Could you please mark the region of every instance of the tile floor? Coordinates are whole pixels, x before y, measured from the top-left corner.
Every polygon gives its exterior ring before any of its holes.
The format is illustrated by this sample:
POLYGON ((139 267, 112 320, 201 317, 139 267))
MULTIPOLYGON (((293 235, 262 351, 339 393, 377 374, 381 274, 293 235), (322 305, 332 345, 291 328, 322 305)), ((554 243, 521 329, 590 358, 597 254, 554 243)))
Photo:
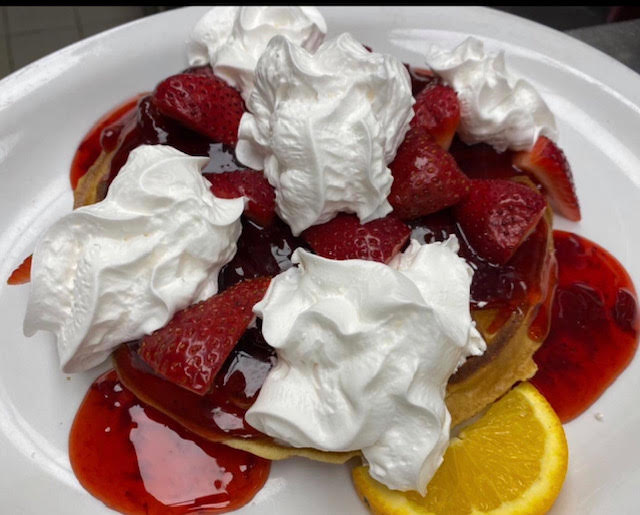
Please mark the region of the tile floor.
MULTIPOLYGON (((119 6, 0 6, 0 78, 45 55, 76 41, 132 20, 168 9, 162 6, 119 6)), ((494 6, 494 7, 550 26, 560 30, 576 29, 605 23, 609 10, 607 6, 494 6)), ((598 47, 598 41, 588 42, 598 47)))

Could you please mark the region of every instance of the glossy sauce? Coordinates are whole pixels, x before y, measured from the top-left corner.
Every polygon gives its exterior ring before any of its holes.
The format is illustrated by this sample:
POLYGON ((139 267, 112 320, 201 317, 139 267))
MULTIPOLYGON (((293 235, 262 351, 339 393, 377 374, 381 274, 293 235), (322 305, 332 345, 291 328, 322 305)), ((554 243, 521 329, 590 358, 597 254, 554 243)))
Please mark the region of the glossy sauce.
POLYGON ((628 273, 614 257, 597 244, 572 233, 554 230, 554 239, 559 270, 558 284, 551 314, 551 327, 549 335, 534 357, 539 369, 531 381, 547 398, 563 422, 573 419, 589 407, 627 366, 635 354, 638 344, 639 319, 636 292, 628 273))
POLYGON ((264 342, 260 328, 253 328, 247 330, 230 355, 221 369, 211 390, 203 397, 172 383, 155 374, 152 370, 137 354, 137 342, 122 346, 115 352, 114 359, 117 372, 122 382, 148 404, 186 425, 193 431, 210 439, 219 440, 231 437, 250 438, 265 437, 245 422, 244 416, 247 409, 253 404, 268 373, 275 364, 275 351, 264 342))
POLYGON ((144 95, 144 94, 133 97, 106 114, 99 120, 94 125, 88 132, 79 145, 74 156, 71 167, 70 180, 72 189, 75 189, 78 181, 88 170, 98 157, 103 149, 103 132, 112 135, 117 128, 121 128, 129 120, 135 116, 136 109, 138 102, 144 95))
POLYGON ((70 435, 69 449, 70 459, 75 475, 86 489, 112 509, 128 514, 145 514, 222 513, 238 509, 252 499, 266 481, 270 468, 270 462, 256 456, 205 440, 189 432, 156 410, 143 404, 118 381, 115 371, 111 371, 98 378, 90 388, 75 418, 70 435))
POLYGON ((309 246, 303 239, 293 236, 288 225, 276 217, 274 223, 270 226, 265 228, 243 217, 242 222, 242 232, 237 244, 238 249, 232 261, 222 268, 219 278, 219 287, 221 291, 245 279, 267 276, 274 276, 291 267, 291 255, 296 248, 301 247, 310 250, 309 246))

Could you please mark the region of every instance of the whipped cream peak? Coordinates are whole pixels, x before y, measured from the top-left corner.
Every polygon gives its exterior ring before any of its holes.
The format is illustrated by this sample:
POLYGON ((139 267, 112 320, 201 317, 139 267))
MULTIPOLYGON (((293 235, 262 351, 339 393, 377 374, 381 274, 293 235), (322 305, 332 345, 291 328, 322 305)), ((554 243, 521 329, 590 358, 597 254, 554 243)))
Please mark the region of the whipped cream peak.
POLYGON ((244 199, 221 199, 214 197, 200 171, 209 158, 189 156, 171 147, 143 145, 133 150, 127 161, 111 184, 104 200, 75 210, 58 220, 40 239, 33 255, 30 292, 23 330, 28 337, 40 329, 55 333, 63 372, 78 372, 100 364, 118 344, 139 338, 165 325, 176 311, 216 293, 218 273, 222 267, 233 258, 241 229, 240 217, 244 208, 244 199))
POLYGON ((497 151, 512 150, 530 150, 539 136, 543 135, 555 140, 557 136, 555 119, 551 111, 539 93, 530 83, 523 79, 517 79, 508 72, 505 63, 504 52, 485 55, 483 42, 471 36, 451 51, 431 45, 426 54, 426 60, 431 69, 436 73, 457 92, 461 110, 461 118, 458 134, 465 143, 472 144, 483 142, 492 145, 497 151))
POLYGON ((326 22, 316 7, 276 6, 218 6, 207 12, 194 28, 187 44, 188 61, 190 65, 202 65, 210 63, 216 75, 240 90, 246 103, 249 99, 254 83, 255 68, 258 60, 271 38, 279 34, 312 52, 321 44, 326 33, 326 22))
POLYGON ((255 403, 247 412, 246 419, 255 428, 294 447, 310 447, 326 451, 346 451, 361 450, 370 467, 370 475, 391 488, 425 493, 426 485, 439 466, 448 443, 450 419, 444 400, 446 385, 450 376, 468 356, 481 354, 485 349, 485 343, 475 327, 469 312, 469 292, 473 271, 457 253, 457 241, 454 236, 446 242, 423 245, 413 240, 403 255, 396 257, 390 265, 364 260, 330 260, 297 248, 291 260, 298 265, 274 277, 263 300, 253 308, 263 321, 262 329, 265 340, 277 350, 278 363, 270 372, 255 403))
POLYGON ((256 67, 256 85, 247 105, 249 112, 244 114, 240 123, 236 153, 239 161, 253 169, 263 170, 266 177, 276 190, 276 208, 280 217, 289 224, 295 236, 312 225, 327 222, 339 212, 355 212, 363 223, 387 215, 392 209, 387 199, 393 179, 387 165, 393 158, 408 129, 413 113, 413 100, 409 75, 403 64, 393 56, 368 51, 347 32, 324 43, 312 54, 284 37, 276 36, 269 43, 256 67))

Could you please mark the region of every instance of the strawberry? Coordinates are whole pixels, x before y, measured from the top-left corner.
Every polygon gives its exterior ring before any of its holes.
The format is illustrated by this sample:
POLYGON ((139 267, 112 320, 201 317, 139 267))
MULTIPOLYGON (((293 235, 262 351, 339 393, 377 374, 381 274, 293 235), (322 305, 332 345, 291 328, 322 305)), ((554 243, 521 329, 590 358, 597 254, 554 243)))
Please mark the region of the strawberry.
POLYGON ((176 313, 168 324, 151 334, 143 338, 138 352, 142 358, 157 373, 174 383, 203 396, 210 388, 217 373, 236 344, 254 317, 252 307, 263 298, 271 278, 258 278, 244 281, 204 301, 188 307, 176 313))
POLYGON ((429 131, 437 142, 444 149, 448 151, 460 121, 460 107, 456 93, 452 88, 434 80, 426 86, 416 97, 414 108, 415 115, 411 122, 412 127, 420 126, 429 131))
POLYGON ((570 220, 578 222, 581 218, 580 209, 570 166, 562 150, 552 141, 544 136, 540 136, 530 151, 523 151, 516 153, 513 159, 513 163, 516 167, 533 176, 543 187, 554 210, 570 220))
POLYGON ((310 227, 302 233, 302 237, 307 241, 316 254, 331 259, 341 260, 352 259, 359 259, 376 261, 387 263, 399 252, 410 236, 410 228, 392 214, 362 225, 356 215, 341 213, 327 223, 310 227))
POLYGON ((546 205, 544 197, 530 187, 513 181, 500 179, 478 179, 472 181, 471 190, 467 198, 454 208, 454 212, 468 242, 480 256, 493 263, 504 264, 511 258, 519 246, 531 233, 543 215, 546 205))
POLYGON ((246 196, 249 200, 245 208, 245 216, 264 227, 271 225, 275 216, 275 192, 273 188, 261 172, 252 170, 238 170, 229 172, 210 174, 203 175, 211 184, 211 193, 220 198, 236 198, 246 196))
POLYGON ((217 77, 204 74, 184 73, 169 77, 160 83, 153 92, 152 100, 162 114, 178 121, 187 127, 215 141, 234 146, 237 141, 237 134, 239 123, 244 111, 244 104, 239 92, 217 77))
POLYGON ((15 285, 24 284, 30 282, 32 255, 29 255, 12 273, 6 283, 10 285, 15 285))
POLYGON ((389 165, 394 179, 389 197, 389 201, 393 207, 396 215, 402 219, 412 219, 435 212, 455 204, 468 194, 470 181, 460 170, 452 156, 438 145, 428 131, 420 126, 410 129, 400 147, 393 162, 389 165))

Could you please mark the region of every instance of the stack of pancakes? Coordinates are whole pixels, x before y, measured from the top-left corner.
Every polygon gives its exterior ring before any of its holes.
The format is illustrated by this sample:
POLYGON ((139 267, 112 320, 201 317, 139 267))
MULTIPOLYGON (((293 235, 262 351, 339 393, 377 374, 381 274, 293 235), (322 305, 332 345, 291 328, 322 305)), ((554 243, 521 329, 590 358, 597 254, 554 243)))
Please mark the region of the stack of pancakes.
MULTIPOLYGON (((544 244, 535 246, 537 254, 529 256, 534 276, 529 279, 535 287, 527 297, 526 301, 514 306, 505 314, 504 308, 472 308, 472 315, 487 344, 487 350, 482 356, 472 357, 451 377, 447 389, 446 402, 452 418, 452 427, 476 415, 512 388, 517 382, 527 380, 536 372, 536 366, 532 357, 543 341, 548 331, 548 321, 540 322, 539 311, 549 308, 553 294, 557 274, 553 242, 551 209, 547 207, 545 216, 539 223, 544 225, 538 228, 544 239, 544 244)), ((115 364, 121 380, 137 397, 178 421, 190 430, 206 438, 274 460, 284 459, 293 456, 301 456, 324 462, 343 463, 359 452, 337 453, 324 452, 313 449, 303 449, 284 446, 267 437, 237 438, 211 432, 208 428, 181 418, 144 390, 120 363, 116 352, 115 364)), ((74 194, 74 208, 101 201, 106 194, 112 158, 117 148, 109 153, 103 151, 89 170, 80 180, 74 194)), ((527 179, 514 179, 523 180, 533 186, 527 179)))

